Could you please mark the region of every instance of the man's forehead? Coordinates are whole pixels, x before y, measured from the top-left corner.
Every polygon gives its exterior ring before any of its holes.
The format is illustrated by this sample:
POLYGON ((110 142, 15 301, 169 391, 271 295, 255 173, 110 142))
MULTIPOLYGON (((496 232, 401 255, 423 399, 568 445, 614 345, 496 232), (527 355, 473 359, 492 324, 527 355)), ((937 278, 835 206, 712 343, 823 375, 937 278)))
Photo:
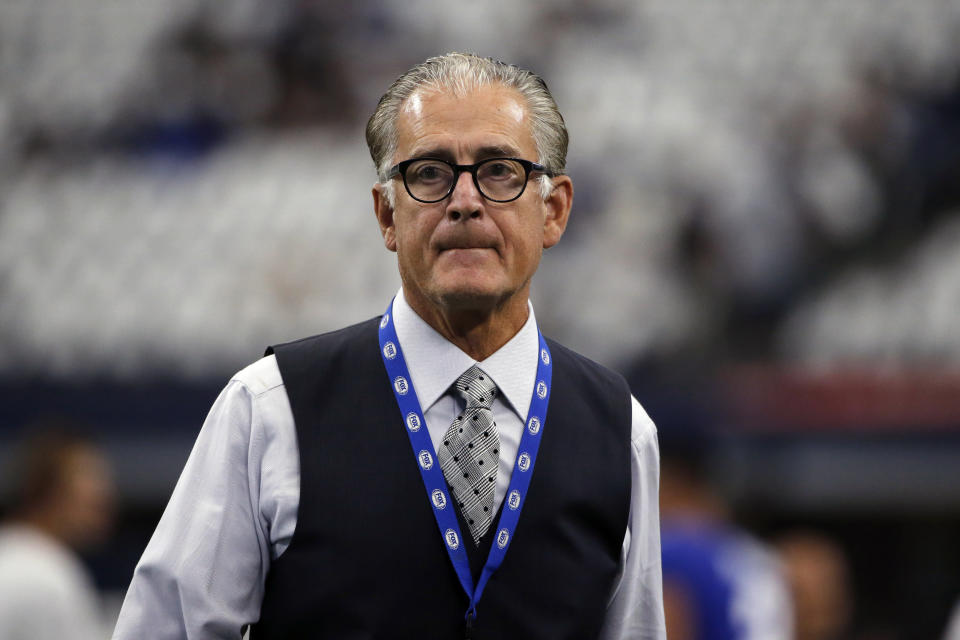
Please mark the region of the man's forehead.
POLYGON ((406 118, 418 118, 422 117, 424 107, 423 104, 423 98, 424 94, 422 88, 412 93, 402 105, 401 112, 406 118))
POLYGON ((519 91, 503 84, 493 83, 465 87, 432 85, 425 85, 412 92, 402 105, 400 111, 409 117, 416 118, 423 117, 426 102, 434 102, 437 98, 444 99, 448 102, 461 100, 468 103, 480 96, 495 100, 498 104, 498 108, 518 122, 522 122, 527 114, 525 99, 519 91))
POLYGON ((403 151, 425 150, 457 144, 482 153, 497 148, 517 154, 533 143, 526 101, 520 92, 504 85, 492 84, 463 89, 429 86, 420 88, 409 96, 401 106, 397 124, 398 147, 407 147, 403 151))

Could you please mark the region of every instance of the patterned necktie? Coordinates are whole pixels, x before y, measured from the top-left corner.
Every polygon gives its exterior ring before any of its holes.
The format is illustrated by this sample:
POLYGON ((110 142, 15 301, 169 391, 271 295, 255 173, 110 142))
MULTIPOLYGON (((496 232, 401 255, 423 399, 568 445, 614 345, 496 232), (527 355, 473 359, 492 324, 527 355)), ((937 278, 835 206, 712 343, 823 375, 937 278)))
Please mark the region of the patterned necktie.
POLYGON ((499 456, 499 436, 490 407, 498 392, 497 387, 481 369, 474 365, 456 381, 454 388, 467 402, 465 410, 451 424, 439 449, 438 458, 441 468, 476 544, 490 526, 493 516, 493 501, 499 456))

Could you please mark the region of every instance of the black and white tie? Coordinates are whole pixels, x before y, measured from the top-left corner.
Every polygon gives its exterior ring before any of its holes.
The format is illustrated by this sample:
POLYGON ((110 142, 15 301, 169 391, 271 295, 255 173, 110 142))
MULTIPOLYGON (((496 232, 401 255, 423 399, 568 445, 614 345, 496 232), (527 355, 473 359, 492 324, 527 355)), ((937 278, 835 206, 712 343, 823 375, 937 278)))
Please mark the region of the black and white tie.
POLYGON ((468 525, 475 545, 491 525, 493 515, 493 502, 499 456, 499 436, 491 409, 492 403, 498 392, 496 385, 480 368, 475 365, 457 379, 454 387, 456 392, 466 400, 466 408, 453 422, 447 431, 438 453, 439 463, 462 515, 468 525))

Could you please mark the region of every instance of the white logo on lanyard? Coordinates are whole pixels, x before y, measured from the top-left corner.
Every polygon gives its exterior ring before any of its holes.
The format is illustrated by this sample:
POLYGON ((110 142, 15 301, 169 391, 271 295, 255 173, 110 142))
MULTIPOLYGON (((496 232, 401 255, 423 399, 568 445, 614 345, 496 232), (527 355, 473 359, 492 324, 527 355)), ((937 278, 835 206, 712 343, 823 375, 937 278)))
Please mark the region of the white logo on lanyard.
POLYGON ((545 365, 549 366, 550 362, 550 356, 547 350, 542 348, 541 353, 541 359, 544 364, 545 365))
POLYGON ((399 395, 406 395, 409 390, 409 384, 407 380, 402 376, 397 376, 394 380, 394 387, 396 391, 399 395))
POLYGON ((508 529, 503 528, 498 532, 497 541, 497 546, 501 549, 505 548, 509 541, 510 535, 508 529))
POLYGON ((535 417, 531 417, 528 423, 528 429, 530 434, 535 436, 539 432, 541 425, 539 418, 535 417))
POLYGON ((519 490, 514 490, 509 494, 507 502, 508 506, 511 510, 516 510, 520 506, 521 496, 519 490))
POLYGON ((390 320, 390 317, 388 313, 384 314, 382 318, 380 323, 380 327, 381 329, 386 327, 390 320))
POLYGON ((437 489, 432 492, 431 498, 433 503, 436 508, 441 510, 445 508, 447 504, 446 498, 444 493, 439 489, 437 489))
POLYGON ((517 464, 521 472, 525 472, 529 469, 530 465, 531 459, 529 454, 523 451, 518 458, 517 464))
POLYGON ((429 470, 433 465, 433 459, 431 454, 426 450, 421 450, 418 455, 418 459, 421 467, 425 470, 429 470))
POLYGON ((397 353, 397 349, 395 344, 391 341, 392 342, 386 342, 383 348, 383 354, 387 359, 392 360, 396 357, 397 353))
POLYGON ((544 399, 547 394, 547 386, 545 382, 541 380, 537 383, 536 392, 539 398, 544 399))
POLYGON ((444 535, 446 543, 450 549, 455 550, 459 547, 459 539, 457 533, 452 529, 447 529, 444 535))
POLYGON ((421 427, 421 421, 418 415, 414 412, 409 412, 406 417, 406 423, 411 432, 418 432, 421 427))

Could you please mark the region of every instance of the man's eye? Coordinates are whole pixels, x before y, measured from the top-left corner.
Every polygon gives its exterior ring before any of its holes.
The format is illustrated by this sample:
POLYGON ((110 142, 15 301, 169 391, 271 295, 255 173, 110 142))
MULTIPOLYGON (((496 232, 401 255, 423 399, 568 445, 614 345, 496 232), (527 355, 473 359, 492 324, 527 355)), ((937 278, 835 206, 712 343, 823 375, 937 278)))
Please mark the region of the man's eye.
POLYGON ((512 179, 516 177, 521 170, 513 163, 506 161, 494 161, 486 164, 482 169, 482 178, 498 180, 512 179))
POLYGON ((445 173, 441 167, 437 165, 425 165, 417 168, 415 172, 415 179, 422 182, 439 180, 443 178, 445 173))

